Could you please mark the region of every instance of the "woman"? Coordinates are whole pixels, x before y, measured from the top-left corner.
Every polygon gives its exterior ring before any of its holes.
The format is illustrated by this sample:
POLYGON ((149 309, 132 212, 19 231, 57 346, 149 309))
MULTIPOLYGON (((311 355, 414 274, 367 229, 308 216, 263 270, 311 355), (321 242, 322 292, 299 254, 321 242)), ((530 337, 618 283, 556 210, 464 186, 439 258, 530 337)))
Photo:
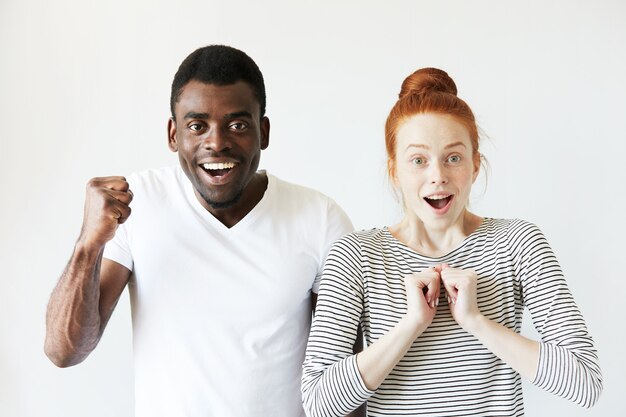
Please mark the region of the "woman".
POLYGON ((455 82, 443 71, 427 67, 410 75, 403 83, 399 98, 385 123, 389 175, 404 204, 404 217, 398 225, 349 234, 333 245, 326 262, 303 370, 303 403, 309 416, 343 416, 367 400, 369 415, 488 416, 523 415, 521 375, 546 390, 589 408, 596 402, 603 385, 595 347, 565 281, 556 258, 540 230, 528 221, 483 218, 467 210, 471 187, 478 174, 481 160, 476 122, 469 106, 456 96, 455 82), (541 338, 539 342, 519 335, 523 308, 528 308, 541 338), (351 353, 359 325, 363 331, 368 347, 356 356, 351 353))

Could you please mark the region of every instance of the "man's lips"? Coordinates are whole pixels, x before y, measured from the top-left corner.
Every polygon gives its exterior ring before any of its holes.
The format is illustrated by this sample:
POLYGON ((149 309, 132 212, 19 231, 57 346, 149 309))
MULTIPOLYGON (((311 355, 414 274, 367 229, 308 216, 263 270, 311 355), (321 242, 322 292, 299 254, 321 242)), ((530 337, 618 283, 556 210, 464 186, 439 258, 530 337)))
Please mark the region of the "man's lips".
POLYGON ((222 161, 218 162, 212 161, 199 164, 200 167, 204 172, 208 174, 209 181, 214 184, 219 184, 227 182, 230 175, 236 168, 240 163, 230 160, 232 161, 222 161))

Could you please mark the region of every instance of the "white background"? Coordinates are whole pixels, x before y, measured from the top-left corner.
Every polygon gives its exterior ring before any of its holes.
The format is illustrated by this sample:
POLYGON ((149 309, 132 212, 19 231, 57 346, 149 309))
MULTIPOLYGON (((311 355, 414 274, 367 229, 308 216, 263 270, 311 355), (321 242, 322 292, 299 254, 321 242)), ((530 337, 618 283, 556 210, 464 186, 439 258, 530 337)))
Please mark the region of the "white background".
POLYGON ((605 378, 605 390, 596 408, 585 410, 525 384, 526 415, 624 416, 626 387, 624 296, 626 144, 626 3, 622 0, 574 1, 329 1, 176 1, 69 1, 0 0, 0 268, 0 416, 131 416, 133 405, 130 313, 127 294, 123 296, 98 348, 81 366, 57 370, 43 355, 45 306, 50 293, 71 252, 80 227, 85 183, 92 176, 119 175, 178 162, 165 146, 170 82, 181 60, 195 48, 212 43, 226 43, 246 51, 258 63, 267 80, 268 114, 272 122, 270 148, 263 153, 261 166, 286 179, 317 188, 338 200, 359 229, 395 223, 401 212, 393 198, 385 176, 383 125, 404 77, 419 67, 436 66, 445 69, 457 82, 459 93, 473 108, 486 138, 482 146, 491 166, 487 183, 482 178, 475 186, 471 207, 478 214, 495 217, 521 217, 540 225, 557 254, 598 347, 605 378))

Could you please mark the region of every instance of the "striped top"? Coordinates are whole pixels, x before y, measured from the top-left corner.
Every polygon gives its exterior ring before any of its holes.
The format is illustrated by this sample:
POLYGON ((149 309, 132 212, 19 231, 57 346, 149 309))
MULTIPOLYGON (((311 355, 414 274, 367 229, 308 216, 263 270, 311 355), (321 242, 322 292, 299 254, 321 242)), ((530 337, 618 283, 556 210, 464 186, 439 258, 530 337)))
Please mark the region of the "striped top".
POLYGON ((463 330, 452 317, 442 288, 437 312, 431 324, 414 342, 404 357, 395 367, 376 391, 368 390, 360 376, 352 350, 358 326, 362 328, 368 346, 391 329, 407 311, 403 276, 444 262, 455 268, 474 270, 478 276, 477 301, 482 315, 520 333, 523 308, 529 309, 535 327, 541 336, 539 366, 533 384, 587 408, 595 403, 602 389, 602 378, 596 351, 581 314, 568 288, 557 260, 541 231, 534 225, 524 221, 486 218, 476 231, 466 238, 459 247, 445 256, 434 258, 421 255, 399 241, 386 228, 350 233, 335 243, 326 261, 303 369, 302 390, 305 410, 309 416, 343 416, 367 400, 368 416, 426 415, 431 416, 522 416, 524 412, 520 375, 488 350, 472 335, 463 330))

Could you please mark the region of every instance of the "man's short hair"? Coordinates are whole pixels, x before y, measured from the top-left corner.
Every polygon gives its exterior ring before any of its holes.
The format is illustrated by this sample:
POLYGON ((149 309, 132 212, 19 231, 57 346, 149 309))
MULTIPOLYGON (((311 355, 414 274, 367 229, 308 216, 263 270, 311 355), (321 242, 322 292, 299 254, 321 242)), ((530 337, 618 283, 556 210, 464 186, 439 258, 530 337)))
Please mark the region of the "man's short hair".
POLYGON ((252 89, 254 94, 260 105, 260 116, 264 117, 266 109, 266 96, 263 76, 256 63, 246 54, 242 51, 225 45, 210 45, 198 49, 191 53, 181 64, 175 75, 172 83, 170 103, 172 117, 175 118, 174 108, 185 85, 192 80, 221 86, 234 84, 239 81, 245 81, 252 89))

